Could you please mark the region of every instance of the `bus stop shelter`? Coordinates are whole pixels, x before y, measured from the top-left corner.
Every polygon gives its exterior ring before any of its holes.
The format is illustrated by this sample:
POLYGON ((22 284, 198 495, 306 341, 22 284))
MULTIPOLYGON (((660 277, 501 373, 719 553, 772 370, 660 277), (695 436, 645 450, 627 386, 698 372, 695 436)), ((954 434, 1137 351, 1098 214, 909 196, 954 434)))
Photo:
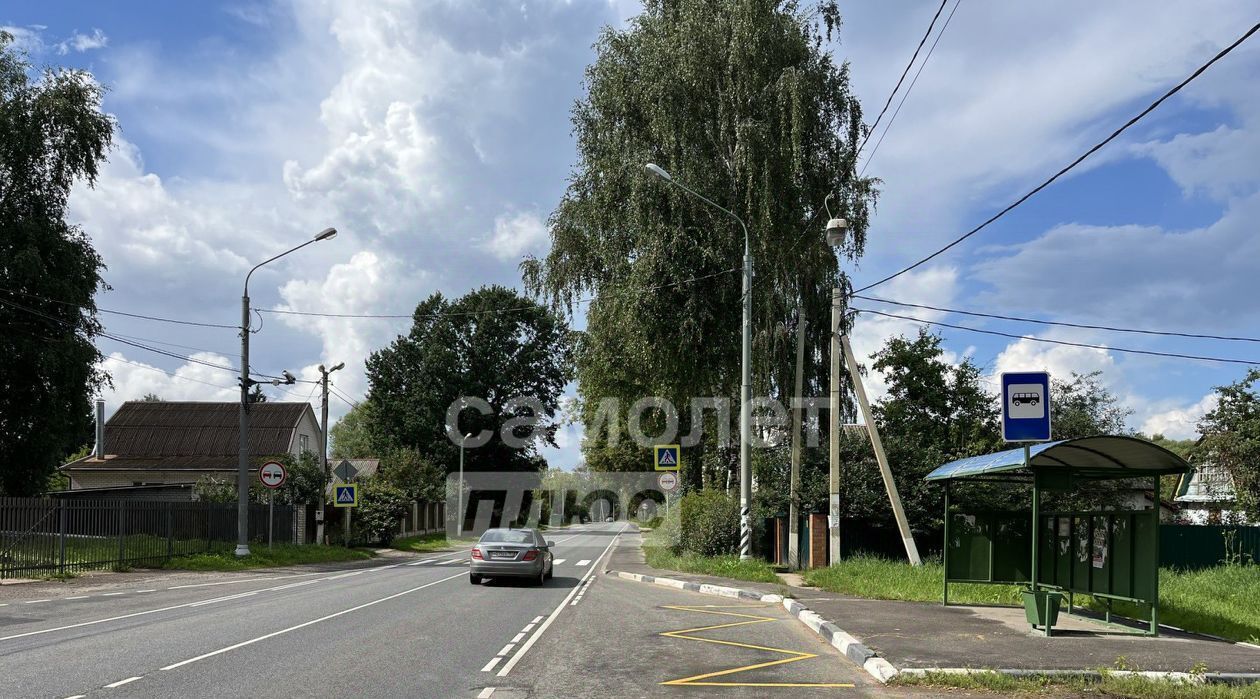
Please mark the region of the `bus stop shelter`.
POLYGON ((1158 635, 1159 513, 1161 475, 1188 473, 1190 465, 1179 456, 1148 441, 1127 436, 1107 435, 1041 443, 996 453, 952 461, 933 470, 925 480, 943 483, 945 500, 943 604, 948 604, 950 583, 1028 584, 1024 599, 1029 621, 1050 635, 1061 594, 1068 595, 1068 612, 1072 612, 1075 593, 1092 595, 1106 606, 1106 620, 1110 622, 1112 601, 1128 602, 1149 609, 1149 635, 1158 635), (1069 491, 1101 480, 1149 479, 1153 509, 1043 512, 1042 501, 1046 491, 1069 491), (951 484, 957 482, 1031 485, 1031 512, 983 511, 951 511, 951 484))

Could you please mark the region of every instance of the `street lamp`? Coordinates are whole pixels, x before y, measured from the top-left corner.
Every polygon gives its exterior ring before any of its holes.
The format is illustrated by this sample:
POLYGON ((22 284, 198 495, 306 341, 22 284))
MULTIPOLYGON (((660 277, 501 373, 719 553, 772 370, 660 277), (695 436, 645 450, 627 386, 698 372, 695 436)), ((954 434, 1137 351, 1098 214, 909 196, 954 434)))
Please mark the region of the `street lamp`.
POLYGON ((752 262, 748 230, 742 219, 734 213, 676 180, 664 169, 653 163, 649 163, 644 167, 650 172, 714 208, 718 209, 736 220, 740 224, 744 234, 744 246, 742 292, 742 334, 740 432, 740 533, 739 554, 741 559, 750 559, 752 534, 750 512, 751 490, 750 446, 751 420, 751 294, 752 262))
POLYGON ((462 529, 464 521, 463 496, 464 484, 464 457, 465 447, 467 440, 472 438, 473 434, 471 432, 463 436, 460 445, 459 476, 459 480, 457 496, 457 538, 462 538, 462 529))
MULTIPOLYGON (((241 319, 241 359, 239 435, 238 486, 238 541, 235 551, 236 556, 249 556, 248 536, 249 444, 248 439, 250 403, 248 390, 257 383, 249 377, 250 300, 248 290, 249 281, 255 271, 261 267, 312 243, 331 239, 337 235, 336 228, 325 229, 310 240, 254 266, 246 276, 242 298, 241 319)), ((297 380, 286 371, 284 383, 291 384, 297 380)))

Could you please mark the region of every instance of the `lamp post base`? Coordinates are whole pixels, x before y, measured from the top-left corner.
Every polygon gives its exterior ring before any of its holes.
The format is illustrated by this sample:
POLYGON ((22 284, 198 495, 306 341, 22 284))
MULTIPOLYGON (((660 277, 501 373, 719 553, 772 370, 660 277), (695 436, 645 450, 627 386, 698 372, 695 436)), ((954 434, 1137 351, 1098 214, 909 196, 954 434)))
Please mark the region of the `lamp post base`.
POLYGON ((237 557, 241 557, 250 555, 250 550, 248 545, 237 545, 235 549, 235 554, 237 557))

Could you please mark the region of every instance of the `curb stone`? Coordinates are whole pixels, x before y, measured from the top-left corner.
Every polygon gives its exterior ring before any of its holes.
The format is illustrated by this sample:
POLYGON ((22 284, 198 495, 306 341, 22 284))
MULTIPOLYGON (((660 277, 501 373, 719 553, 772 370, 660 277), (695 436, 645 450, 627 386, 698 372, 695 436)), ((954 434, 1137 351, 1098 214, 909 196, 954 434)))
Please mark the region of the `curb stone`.
POLYGON ((856 638, 795 600, 775 594, 763 594, 731 587, 689 582, 649 575, 609 570, 608 574, 619 578, 730 598, 781 604, 786 611, 821 637, 851 661, 858 665, 879 682, 886 683, 898 674, 897 668, 862 643, 856 638))
POLYGON ((789 613, 881 683, 886 683, 900 674, 922 677, 930 673, 955 674, 977 674, 992 673, 1015 677, 1076 677, 1100 682, 1105 675, 1116 677, 1139 677, 1151 680, 1188 684, 1241 684, 1260 683, 1260 673, 1213 672, 1199 673, 1146 671, 1051 670, 960 668, 914 668, 898 669, 856 638, 795 600, 775 594, 764 594, 723 586, 695 583, 655 576, 609 570, 607 574, 634 581, 650 583, 696 592, 732 598, 781 604, 789 613))

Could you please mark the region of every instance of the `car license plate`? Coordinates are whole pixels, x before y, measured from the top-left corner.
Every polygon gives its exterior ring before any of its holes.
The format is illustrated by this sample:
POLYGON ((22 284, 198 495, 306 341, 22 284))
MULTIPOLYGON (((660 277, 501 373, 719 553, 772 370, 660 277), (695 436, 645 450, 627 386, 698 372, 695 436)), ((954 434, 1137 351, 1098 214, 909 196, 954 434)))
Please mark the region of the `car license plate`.
POLYGON ((496 552, 490 552, 490 559, 503 559, 510 560, 515 558, 515 552, 494 551, 496 552))

